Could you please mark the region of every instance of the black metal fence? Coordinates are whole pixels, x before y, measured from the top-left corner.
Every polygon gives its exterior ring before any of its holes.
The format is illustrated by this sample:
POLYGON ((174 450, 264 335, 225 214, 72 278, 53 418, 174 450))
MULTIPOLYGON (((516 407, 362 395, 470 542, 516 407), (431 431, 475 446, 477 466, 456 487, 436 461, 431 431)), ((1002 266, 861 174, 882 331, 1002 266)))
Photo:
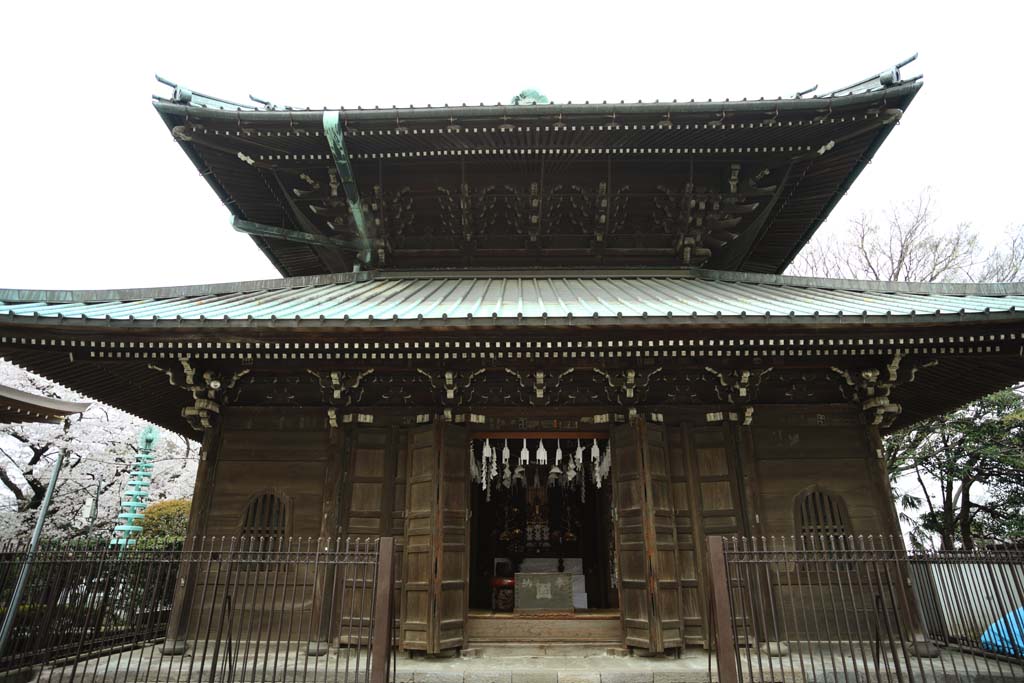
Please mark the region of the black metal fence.
POLYGON ((0 656, 0 680, 107 681, 315 681, 340 680, 363 683, 384 683, 393 677, 392 590, 394 579, 394 539, 346 539, 219 538, 199 539, 183 544, 155 543, 124 549, 106 544, 60 543, 45 545, 30 558, 26 548, 10 544, 0 549, 0 604, 6 605, 24 562, 31 561, 28 582, 7 644, 0 656))
POLYGON ((719 680, 728 683, 736 681, 883 681, 1024 680, 1024 552, 1018 550, 984 551, 968 553, 909 553, 885 538, 819 536, 791 538, 709 538, 713 609, 717 638, 719 680))

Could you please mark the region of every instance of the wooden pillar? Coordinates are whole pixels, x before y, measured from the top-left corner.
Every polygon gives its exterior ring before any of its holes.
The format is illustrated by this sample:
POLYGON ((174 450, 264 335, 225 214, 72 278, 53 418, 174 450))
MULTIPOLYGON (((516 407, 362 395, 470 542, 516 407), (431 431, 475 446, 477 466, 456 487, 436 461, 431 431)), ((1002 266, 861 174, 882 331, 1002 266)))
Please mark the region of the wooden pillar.
MULTIPOLYGON (((875 486, 879 501, 879 505, 883 512, 883 524, 888 530, 894 550, 905 557, 906 550, 895 502, 892 495, 891 485, 885 460, 882 439, 876 425, 867 425, 871 453, 868 454, 868 473, 875 486)), ((939 657, 939 649, 925 637, 923 626, 924 619, 916 593, 910 582, 909 566, 902 562, 899 571, 899 578, 906 582, 899 592, 907 597, 906 616, 911 627, 913 640, 910 652, 919 657, 939 657)))
POLYGON ((711 601, 714 618, 715 646, 718 680, 722 683, 738 683, 737 653, 733 627, 732 612, 729 593, 730 588, 724 550, 723 536, 709 536, 707 539, 708 563, 711 580, 711 601))
POLYGON ((328 442, 327 457, 322 494, 321 522, 318 540, 318 552, 325 553, 330 557, 316 577, 312 609, 312 623, 316 624, 316 635, 307 645, 307 655, 319 656, 327 653, 330 645, 332 616, 334 607, 329 596, 333 595, 332 587, 336 578, 335 559, 344 540, 339 537, 340 506, 340 491, 347 464, 347 449, 351 443, 350 432, 343 432, 337 427, 331 427, 328 442))
POLYGON ((736 447, 739 455, 738 459, 745 501, 744 510, 745 523, 743 528, 754 536, 763 536, 760 515, 761 510, 760 489, 756 464, 752 429, 748 426, 737 426, 736 447))
POLYGON ((201 538, 205 536, 215 486, 221 434, 218 420, 217 425, 204 431, 200 457, 182 558, 178 571, 166 637, 162 647, 162 653, 170 655, 179 655, 185 652, 198 563, 191 560, 190 554, 201 546, 201 538))

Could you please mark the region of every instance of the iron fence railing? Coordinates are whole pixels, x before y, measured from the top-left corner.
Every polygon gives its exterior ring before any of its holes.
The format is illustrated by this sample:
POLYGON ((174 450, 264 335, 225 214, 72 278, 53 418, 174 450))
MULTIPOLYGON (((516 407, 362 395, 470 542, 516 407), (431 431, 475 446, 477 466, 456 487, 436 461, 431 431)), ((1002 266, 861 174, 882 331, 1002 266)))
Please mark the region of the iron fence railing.
POLYGON ((200 538, 184 543, 145 543, 129 548, 82 542, 46 543, 30 557, 26 547, 10 544, 0 548, 0 602, 5 606, 24 562, 31 561, 30 576, 7 644, 0 656, 0 680, 105 681, 312 681, 343 680, 355 683, 384 683, 393 678, 393 624, 394 539, 292 539, 270 538, 200 538))
POLYGON ((719 678, 724 683, 739 681, 885 681, 1024 680, 1024 553, 1020 550, 989 550, 967 553, 909 553, 885 537, 807 536, 794 538, 709 538, 709 559, 719 678))

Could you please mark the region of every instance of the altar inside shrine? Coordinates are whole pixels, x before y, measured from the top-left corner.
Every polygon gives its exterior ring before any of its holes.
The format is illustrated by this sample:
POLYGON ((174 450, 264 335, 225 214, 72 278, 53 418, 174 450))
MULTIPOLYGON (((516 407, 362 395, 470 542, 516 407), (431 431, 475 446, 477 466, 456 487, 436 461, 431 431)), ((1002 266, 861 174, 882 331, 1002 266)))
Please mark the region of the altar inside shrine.
POLYGON ((573 595, 573 575, 566 573, 521 573, 515 573, 515 612, 538 614, 544 613, 557 614, 570 614, 574 612, 573 595))
POLYGON ((572 614, 575 610, 617 607, 617 593, 614 573, 609 472, 613 461, 608 439, 580 433, 512 436, 495 435, 473 440, 471 469, 473 484, 471 607, 499 612, 572 614))

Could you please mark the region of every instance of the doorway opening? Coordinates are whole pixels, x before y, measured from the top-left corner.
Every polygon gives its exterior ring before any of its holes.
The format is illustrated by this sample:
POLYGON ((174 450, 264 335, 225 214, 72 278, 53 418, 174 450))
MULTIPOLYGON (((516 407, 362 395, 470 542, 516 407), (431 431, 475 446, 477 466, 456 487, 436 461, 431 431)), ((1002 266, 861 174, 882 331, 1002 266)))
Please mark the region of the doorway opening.
POLYGON ((470 617, 529 618, 618 619, 618 595, 612 513, 611 455, 607 433, 505 433, 475 434, 471 442, 471 466, 472 481, 470 537, 470 617), (533 578, 524 575, 548 575, 551 586, 534 585, 533 578), (563 607, 545 609, 545 604, 563 607))

